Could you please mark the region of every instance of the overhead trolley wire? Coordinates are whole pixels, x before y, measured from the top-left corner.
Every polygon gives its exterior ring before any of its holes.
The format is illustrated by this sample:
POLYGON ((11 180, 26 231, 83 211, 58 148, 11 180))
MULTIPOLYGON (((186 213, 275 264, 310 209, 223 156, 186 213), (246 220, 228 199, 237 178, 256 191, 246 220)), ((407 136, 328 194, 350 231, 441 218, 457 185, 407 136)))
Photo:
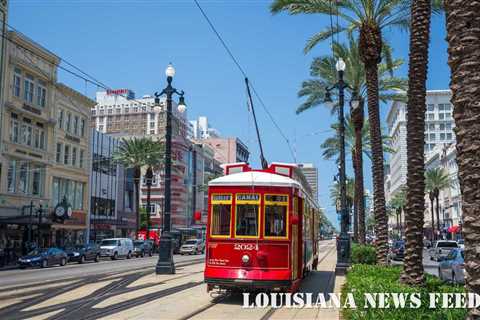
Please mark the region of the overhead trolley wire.
POLYGON ((224 48, 243 76, 244 78, 248 78, 249 80, 250 87, 266 113, 282 137, 286 142, 289 148, 292 157, 295 161, 295 154, 291 145, 290 141, 281 129, 268 109, 262 98, 260 96, 247 74, 238 61, 232 52, 215 27, 211 20, 201 6, 197 0, 193 0, 196 5, 204 18, 209 25, 211 29, 218 39, 224 48))

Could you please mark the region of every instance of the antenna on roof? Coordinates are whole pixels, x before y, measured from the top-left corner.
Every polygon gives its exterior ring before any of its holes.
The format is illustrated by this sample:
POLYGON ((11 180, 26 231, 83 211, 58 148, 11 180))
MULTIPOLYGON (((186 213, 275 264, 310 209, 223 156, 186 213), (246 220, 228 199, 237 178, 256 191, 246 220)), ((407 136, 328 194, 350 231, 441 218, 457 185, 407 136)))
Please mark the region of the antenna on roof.
POLYGON ((256 130, 257 137, 259 145, 260 151, 260 158, 262 167, 264 170, 268 168, 268 163, 264 156, 263 149, 260 136, 258 125, 256 118, 254 107, 250 90, 249 82, 247 77, 246 76, 245 80, 249 101, 249 105, 252 111, 254 121, 256 130))

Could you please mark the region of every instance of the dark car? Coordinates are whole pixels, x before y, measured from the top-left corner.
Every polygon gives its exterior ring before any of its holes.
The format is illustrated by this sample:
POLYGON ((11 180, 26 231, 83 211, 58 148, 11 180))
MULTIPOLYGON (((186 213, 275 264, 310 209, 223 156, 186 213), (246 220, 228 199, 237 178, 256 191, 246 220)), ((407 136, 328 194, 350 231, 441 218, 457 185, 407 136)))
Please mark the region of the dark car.
POLYGON ((133 253, 135 257, 143 257, 148 254, 150 256, 152 256, 153 252, 153 242, 148 240, 135 240, 133 243, 134 247, 134 251, 133 253))
POLYGON ((37 249, 33 250, 26 255, 18 259, 18 263, 20 268, 24 268, 28 267, 39 266, 43 268, 54 265, 58 264, 63 267, 68 261, 68 257, 66 253, 62 250, 58 248, 52 247, 45 249, 37 249))
POLYGON ((68 256, 70 262, 74 262, 83 263, 86 261, 92 261, 99 262, 100 254, 98 246, 93 243, 90 244, 82 245, 77 245, 73 247, 68 248, 65 250, 68 256))
POLYGON ((405 242, 403 241, 395 241, 392 245, 390 253, 390 258, 393 260, 401 260, 404 258, 405 248, 405 242))

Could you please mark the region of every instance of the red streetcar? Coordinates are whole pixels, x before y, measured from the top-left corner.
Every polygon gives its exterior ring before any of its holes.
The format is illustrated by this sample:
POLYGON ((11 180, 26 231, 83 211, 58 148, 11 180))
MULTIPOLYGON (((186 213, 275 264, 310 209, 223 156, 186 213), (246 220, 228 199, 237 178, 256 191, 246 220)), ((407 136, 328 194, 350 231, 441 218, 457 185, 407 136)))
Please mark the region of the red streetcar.
POLYGON ((238 290, 250 291, 258 289, 293 292, 297 290, 303 277, 312 269, 316 269, 318 261, 318 231, 320 220, 319 209, 305 178, 296 165, 275 163, 265 170, 252 170, 245 162, 225 166, 226 175, 209 182, 209 209, 206 240, 206 264, 204 276, 208 291, 215 289, 238 290))

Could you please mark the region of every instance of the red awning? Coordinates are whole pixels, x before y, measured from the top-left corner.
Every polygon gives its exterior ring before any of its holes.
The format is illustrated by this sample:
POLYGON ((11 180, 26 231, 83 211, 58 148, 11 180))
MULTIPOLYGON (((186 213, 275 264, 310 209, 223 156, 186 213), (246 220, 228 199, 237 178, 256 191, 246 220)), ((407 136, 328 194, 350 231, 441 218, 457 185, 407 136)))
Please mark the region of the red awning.
POLYGON ((447 231, 450 233, 456 233, 460 232, 460 226, 456 225, 454 226, 449 227, 447 231))

